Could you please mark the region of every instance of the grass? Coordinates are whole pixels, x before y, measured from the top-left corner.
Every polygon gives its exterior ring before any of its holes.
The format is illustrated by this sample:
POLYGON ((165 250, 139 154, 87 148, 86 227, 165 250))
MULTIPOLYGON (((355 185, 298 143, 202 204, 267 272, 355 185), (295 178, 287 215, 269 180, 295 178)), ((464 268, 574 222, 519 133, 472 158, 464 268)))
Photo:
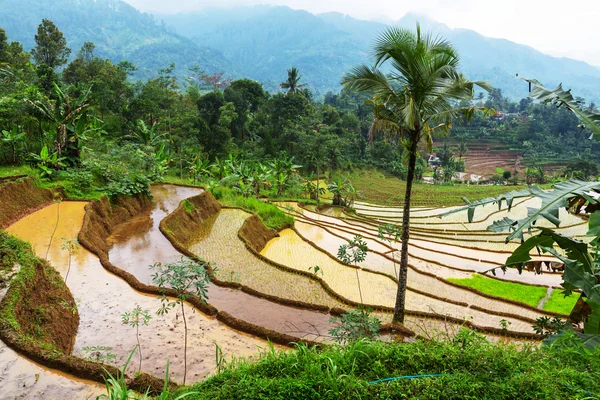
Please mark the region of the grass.
POLYGON ((35 180, 36 186, 46 189, 62 189, 67 198, 74 200, 99 200, 105 193, 101 190, 92 186, 86 187, 82 186, 81 183, 75 182, 69 180, 57 178, 55 173, 52 180, 41 178, 38 170, 28 165, 21 165, 19 166, 0 166, 0 178, 13 176, 26 175, 30 176, 35 180))
POLYGON ((518 283, 506 282, 495 279, 485 277, 475 273, 472 278, 460 279, 448 279, 448 281, 475 289, 487 294, 524 303, 534 307, 538 306, 540 300, 544 297, 547 292, 547 288, 520 284, 518 283))
MULTIPOLYGON (((494 197, 512 190, 521 190, 527 186, 465 185, 436 185, 414 182, 410 204, 414 207, 445 207, 465 204, 461 197, 465 197, 471 200, 476 200, 488 197, 494 197)), ((404 181, 374 169, 370 169, 347 174, 348 178, 361 195, 360 200, 377 204, 390 205, 403 205, 406 186, 404 181)))
POLYGON ((28 175, 36 177, 38 176, 37 170, 33 168, 28 165, 20 165, 18 166, 0 166, 0 178, 7 177, 23 175, 28 175))
POLYGON ((224 371, 203 382, 178 390, 175 395, 195 391, 188 399, 397 399, 576 399, 591 398, 600 392, 600 350, 586 352, 580 344, 560 342, 554 347, 519 347, 503 344, 491 344, 478 334, 464 329, 453 341, 440 341, 405 343, 391 343, 360 341, 346 347, 334 346, 319 350, 301 346, 290 352, 267 351, 257 362, 237 361, 227 366, 224 371), (382 383, 368 384, 379 379, 423 374, 442 374, 438 377, 417 379, 403 379, 382 383))
POLYGON ((251 213, 257 214, 262 221, 268 228, 278 230, 291 226, 294 222, 293 218, 273 204, 262 201, 253 197, 246 198, 238 194, 229 188, 221 187, 216 187, 212 192, 215 197, 222 205, 232 207, 239 207, 251 213))
POLYGON ((543 309, 547 311, 555 312, 565 314, 570 314, 574 307, 579 297, 579 294, 573 294, 569 297, 565 297, 560 289, 555 289, 546 303, 544 304, 543 309))

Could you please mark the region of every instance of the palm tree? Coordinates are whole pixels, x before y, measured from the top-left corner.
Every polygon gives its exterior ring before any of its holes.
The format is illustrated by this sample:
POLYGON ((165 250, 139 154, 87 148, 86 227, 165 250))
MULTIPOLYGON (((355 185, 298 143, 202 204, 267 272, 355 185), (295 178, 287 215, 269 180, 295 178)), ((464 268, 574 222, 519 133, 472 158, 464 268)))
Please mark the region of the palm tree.
POLYGON ((471 82, 458 72, 459 57, 452 45, 444 39, 422 33, 418 24, 415 32, 395 27, 388 28, 377 40, 374 48, 375 63, 373 67, 364 65, 356 67, 343 80, 343 85, 353 90, 373 94, 374 118, 370 131, 370 137, 381 131, 399 136, 408 153, 408 168, 402 222, 400 272, 393 320, 400 323, 404 322, 407 279, 409 233, 411 193, 415 172, 418 145, 424 141, 431 152, 432 135, 436 133, 447 134, 452 124, 453 118, 461 114, 468 120, 481 107, 471 106, 460 109, 453 106, 456 100, 469 99, 473 97, 475 84, 489 91, 489 86, 482 82, 471 82), (387 77, 380 69, 388 61, 393 69, 387 77))
POLYGON ((303 87, 307 86, 307 84, 301 84, 299 83, 302 77, 299 73, 298 68, 293 67, 287 71, 288 77, 286 81, 281 83, 280 86, 283 89, 287 89, 289 94, 296 94, 297 90, 303 87))

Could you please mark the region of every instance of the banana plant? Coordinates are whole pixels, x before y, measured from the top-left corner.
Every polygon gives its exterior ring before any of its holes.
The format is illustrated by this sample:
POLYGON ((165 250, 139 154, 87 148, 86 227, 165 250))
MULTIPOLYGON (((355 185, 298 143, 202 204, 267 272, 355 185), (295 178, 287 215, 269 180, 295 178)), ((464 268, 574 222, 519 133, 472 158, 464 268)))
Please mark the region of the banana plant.
POLYGON ((64 162, 67 157, 59 157, 57 152, 50 154, 48 148, 45 144, 41 150, 39 155, 34 153, 30 153, 31 158, 37 163, 36 165, 40 172, 42 178, 50 178, 53 173, 52 171, 66 166, 64 162))
POLYGON ((83 92, 79 98, 72 98, 63 92, 58 85, 54 84, 54 88, 56 95, 56 101, 36 101, 26 100, 40 115, 54 125, 56 134, 55 145, 55 150, 58 158, 66 159, 70 157, 70 162, 77 164, 80 160, 80 138, 76 129, 79 122, 83 120, 84 125, 87 124, 90 105, 89 100, 91 93, 91 88, 83 92), (63 158, 63 150, 66 150, 66 157, 63 158))
POLYGON ((188 173, 194 184, 195 185, 201 176, 211 177, 210 164, 208 160, 203 160, 198 156, 195 157, 188 164, 188 173))
MULTIPOLYGON (((556 184, 553 191, 544 191, 536 187, 531 187, 526 191, 514 192, 468 204, 464 207, 450 211, 442 216, 465 210, 469 212, 469 221, 472 222, 474 207, 497 202, 500 208, 505 200, 510 208, 515 199, 533 196, 541 199, 541 206, 537 208, 529 208, 527 217, 516 221, 506 217, 489 225, 488 230, 496 232, 509 232, 505 242, 515 239, 520 239, 522 243, 507 260, 505 265, 499 268, 505 271, 507 267, 515 267, 522 273, 525 263, 531 260, 530 254, 535 248, 540 253, 544 252, 553 255, 564 263, 563 286, 565 295, 571 295, 576 289, 582 292, 575 311, 570 315, 573 322, 584 321, 584 335, 600 335, 600 213, 596 213, 600 208, 600 182, 588 182, 572 180, 556 184), (588 236, 594 238, 589 244, 557 233, 551 229, 537 226, 539 220, 547 220, 557 227, 561 224, 560 209, 565 209, 575 214, 584 212, 590 215, 588 236), (539 234, 525 239, 525 234, 531 234, 535 232, 539 234), (562 249, 564 254, 556 252, 555 245, 562 249)), ((490 271, 495 274, 495 269, 490 271)))

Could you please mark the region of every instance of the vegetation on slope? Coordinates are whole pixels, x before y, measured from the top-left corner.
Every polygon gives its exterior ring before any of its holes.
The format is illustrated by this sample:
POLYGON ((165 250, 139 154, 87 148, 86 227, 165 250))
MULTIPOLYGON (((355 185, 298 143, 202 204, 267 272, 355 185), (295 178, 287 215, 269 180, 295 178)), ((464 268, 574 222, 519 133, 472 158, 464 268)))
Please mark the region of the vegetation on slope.
MULTIPOLYGON (((9 235, 5 232, 0 231, 0 270, 12 269, 16 265, 20 266, 18 273, 12 280, 10 288, 0 304, 0 324, 6 324, 17 336, 22 346, 34 345, 47 352, 47 355, 69 354, 72 349, 79 322, 76 303, 60 275, 46 262, 35 257, 29 245, 9 235)), ((1 331, 7 330, 4 326, 1 331)))
POLYGON ((239 207, 251 213, 257 214, 264 224, 271 229, 280 230, 292 226, 294 222, 293 217, 287 214, 275 205, 252 197, 244 197, 237 194, 232 190, 225 187, 217 187, 212 192, 215 197, 222 205, 230 207, 239 207))
POLYGON ((300 346, 294 351, 285 353, 272 351, 266 353, 257 362, 236 361, 228 365, 223 372, 191 387, 182 389, 179 393, 193 392, 190 399, 355 399, 375 398, 388 399, 430 399, 434 398, 453 399, 564 399, 589 398, 600 392, 600 350, 591 351, 567 338, 550 347, 543 348, 489 343, 479 335, 464 329, 453 341, 442 341, 406 343, 390 343, 359 341, 346 347, 330 347, 321 351, 300 346), (437 377, 399 380, 369 384, 374 381, 391 377, 420 375, 422 374, 442 374, 437 377))
MULTIPOLYGON (((474 199, 497 196, 507 191, 507 187, 503 186, 477 185, 462 185, 458 186, 448 185, 414 184, 412 192, 411 202, 414 207, 446 207, 460 205, 464 205, 463 197, 474 199)), ((404 202, 405 182, 392 175, 373 169, 369 169, 348 174, 348 179, 360 194, 360 200, 377 204, 401 206, 404 202)), ((523 186, 516 186, 515 190, 523 189, 523 186)))

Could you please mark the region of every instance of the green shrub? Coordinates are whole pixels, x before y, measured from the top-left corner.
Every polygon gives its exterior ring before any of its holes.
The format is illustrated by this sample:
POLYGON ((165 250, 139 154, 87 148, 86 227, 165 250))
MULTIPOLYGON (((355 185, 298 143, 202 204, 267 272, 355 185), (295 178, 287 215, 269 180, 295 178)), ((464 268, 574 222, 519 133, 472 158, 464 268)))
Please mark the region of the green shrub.
POLYGON ((288 215, 275 205, 252 197, 246 198, 229 188, 221 186, 210 188, 213 195, 222 205, 232 207, 239 207, 251 213, 257 214, 264 224, 271 229, 279 230, 292 225, 294 221, 292 217, 288 215))
POLYGON ((453 342, 439 341, 407 343, 394 343, 358 341, 346 347, 336 345, 319 350, 301 345, 291 352, 266 351, 257 362, 238 361, 230 364, 223 372, 189 388, 181 388, 178 393, 184 393, 193 390, 197 392, 190 399, 379 399, 559 399, 594 398, 600 391, 600 350, 583 351, 577 343, 555 343, 552 347, 520 346, 490 343, 477 333, 463 329, 453 342), (437 378, 406 379, 368 384, 379 379, 423 374, 442 374, 437 378))

